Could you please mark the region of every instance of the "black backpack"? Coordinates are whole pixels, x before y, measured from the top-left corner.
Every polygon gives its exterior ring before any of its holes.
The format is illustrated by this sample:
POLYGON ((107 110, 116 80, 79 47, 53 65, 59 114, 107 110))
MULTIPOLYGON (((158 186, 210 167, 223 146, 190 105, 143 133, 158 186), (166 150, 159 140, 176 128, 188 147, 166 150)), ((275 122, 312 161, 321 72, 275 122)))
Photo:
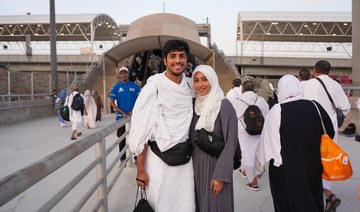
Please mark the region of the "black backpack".
POLYGON ((248 107, 245 111, 243 117, 244 115, 244 121, 246 126, 244 126, 247 133, 251 135, 260 135, 262 131, 264 123, 264 118, 262 113, 259 107, 255 105, 256 101, 257 101, 258 97, 257 97, 253 105, 250 105, 248 104, 244 101, 240 99, 242 101, 246 104, 248 105, 248 107))
POLYGON ((71 108, 76 111, 80 111, 81 109, 81 112, 84 108, 84 102, 83 97, 79 94, 81 93, 76 93, 78 94, 74 95, 72 103, 71 108))

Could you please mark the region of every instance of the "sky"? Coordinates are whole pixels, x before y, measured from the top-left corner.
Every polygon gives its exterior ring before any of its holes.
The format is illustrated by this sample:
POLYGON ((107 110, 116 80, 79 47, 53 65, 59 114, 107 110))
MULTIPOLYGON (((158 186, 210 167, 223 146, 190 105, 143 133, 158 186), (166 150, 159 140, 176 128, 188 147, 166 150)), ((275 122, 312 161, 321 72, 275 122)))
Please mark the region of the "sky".
MULTIPOLYGON (((183 16, 192 20, 196 23, 206 23, 206 19, 211 25, 211 34, 212 38, 211 43, 215 42, 219 49, 223 50, 226 55, 235 55, 236 38, 236 26, 237 16, 239 12, 261 11, 313 11, 330 12, 334 11, 347 12, 351 12, 352 6, 352 0, 255 0, 184 0, 180 1, 170 0, 105 0, 55 0, 55 10, 56 14, 97 14, 104 13, 112 17, 117 24, 128 24, 144 16, 156 13, 172 13, 183 16)), ((49 0, 0 0, 0 16, 15 15, 25 15, 28 11, 33 15, 49 15, 49 0)))

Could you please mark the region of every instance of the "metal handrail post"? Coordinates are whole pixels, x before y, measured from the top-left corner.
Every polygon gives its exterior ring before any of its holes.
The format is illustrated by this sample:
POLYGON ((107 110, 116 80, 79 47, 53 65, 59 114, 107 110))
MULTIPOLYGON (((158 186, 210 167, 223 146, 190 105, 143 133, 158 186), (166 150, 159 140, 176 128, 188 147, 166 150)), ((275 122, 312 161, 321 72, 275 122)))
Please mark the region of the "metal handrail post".
POLYGON ((96 178, 99 179, 103 179, 102 183, 99 186, 97 190, 97 196, 99 201, 103 199, 103 204, 98 211, 103 212, 107 212, 108 210, 107 190, 107 184, 106 165, 106 157, 105 142, 105 138, 99 142, 95 145, 96 157, 100 157, 101 158, 101 162, 96 166, 96 178))

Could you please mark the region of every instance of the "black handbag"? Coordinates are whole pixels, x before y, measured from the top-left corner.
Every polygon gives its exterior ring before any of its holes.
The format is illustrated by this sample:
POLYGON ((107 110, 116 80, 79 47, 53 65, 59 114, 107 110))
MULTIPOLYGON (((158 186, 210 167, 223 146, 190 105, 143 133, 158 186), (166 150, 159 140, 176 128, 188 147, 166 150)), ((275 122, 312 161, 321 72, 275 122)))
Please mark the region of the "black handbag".
POLYGON ((336 107, 336 111, 335 109, 337 115, 338 125, 338 127, 341 127, 345 120, 345 116, 341 110, 337 108, 336 107))
POLYGON ((154 211, 147 200, 146 191, 145 189, 141 189, 142 188, 138 187, 136 197, 135 204, 133 212, 154 212, 154 211), (140 189, 140 196, 141 196, 139 202, 138 199, 138 195, 140 189))
POLYGON ((212 132, 208 132, 203 128, 199 130, 198 131, 197 135, 195 138, 194 142, 198 145, 200 149, 213 157, 218 158, 220 155, 225 145, 224 141, 217 136, 212 132))
POLYGON ((316 79, 320 82, 327 94, 330 101, 336 112, 338 123, 338 125, 339 129, 342 125, 345 119, 345 116, 341 110, 337 108, 336 107, 333 100, 328 91, 325 85, 321 79, 319 78, 314 78, 316 79))
POLYGON ((188 139, 187 141, 183 142, 177 144, 171 148, 163 152, 160 151, 156 142, 154 141, 149 141, 148 144, 151 148, 152 151, 168 165, 171 166, 176 166, 185 164, 189 162, 192 154, 193 148, 191 143, 188 139))
POLYGON ((69 121, 70 121, 69 116, 69 107, 67 106, 63 106, 65 107, 60 108, 60 116, 64 119, 62 120, 69 121))
MULTIPOLYGON (((194 141, 199 147, 201 150, 215 158, 219 157, 226 143, 212 132, 208 132, 203 128, 199 130, 198 129, 198 133, 194 141)), ((241 157, 242 159, 241 151, 239 143, 237 143, 236 150, 235 148, 233 167, 234 170, 238 169, 241 165, 241 157)))

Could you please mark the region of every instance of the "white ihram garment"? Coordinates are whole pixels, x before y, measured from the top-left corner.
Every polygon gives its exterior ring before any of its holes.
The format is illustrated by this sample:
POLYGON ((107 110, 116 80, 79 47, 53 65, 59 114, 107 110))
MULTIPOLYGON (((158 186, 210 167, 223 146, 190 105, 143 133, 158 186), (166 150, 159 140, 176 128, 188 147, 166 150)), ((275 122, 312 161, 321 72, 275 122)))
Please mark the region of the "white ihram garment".
MULTIPOLYGON (((189 128, 193 113, 192 104, 192 90, 187 78, 183 75, 181 83, 177 84, 167 78, 164 73, 154 75, 148 79, 147 83, 142 90, 134 106, 132 118, 132 123, 129 134, 129 146, 131 151, 137 155, 141 153, 149 140, 156 141, 161 151, 169 149, 178 143, 188 140, 189 128)), ((191 212, 195 212, 195 199, 194 176, 192 159, 186 164, 178 166, 167 166, 148 146, 145 162, 145 168, 149 176, 149 183, 147 189, 147 194, 148 200, 153 209, 158 212, 173 212, 178 211, 191 212)))
MULTIPOLYGON (((71 108, 71 107, 73 100, 74 96, 78 93, 79 93, 78 91, 74 91, 68 96, 67 97, 64 105, 67 105, 69 109, 69 120, 71 121, 72 125, 72 130, 77 130, 79 133, 81 130, 81 124, 82 120, 81 111, 76 111, 71 108)), ((83 97, 83 96, 81 93, 80 95, 83 97)))
POLYGON ((253 91, 247 91, 240 96, 239 99, 234 100, 233 105, 236 111, 238 120, 238 136, 240 145, 242 152, 242 166, 246 173, 248 179, 250 183, 251 183, 256 175, 259 174, 255 172, 255 161, 257 148, 260 141, 260 135, 250 135, 246 132, 245 128, 244 117, 244 113, 248 106, 249 105, 253 105, 256 99, 255 105, 257 105, 261 111, 265 119, 269 111, 269 107, 268 104, 263 97, 257 96, 253 91), (242 102, 245 101, 246 103, 242 102))

